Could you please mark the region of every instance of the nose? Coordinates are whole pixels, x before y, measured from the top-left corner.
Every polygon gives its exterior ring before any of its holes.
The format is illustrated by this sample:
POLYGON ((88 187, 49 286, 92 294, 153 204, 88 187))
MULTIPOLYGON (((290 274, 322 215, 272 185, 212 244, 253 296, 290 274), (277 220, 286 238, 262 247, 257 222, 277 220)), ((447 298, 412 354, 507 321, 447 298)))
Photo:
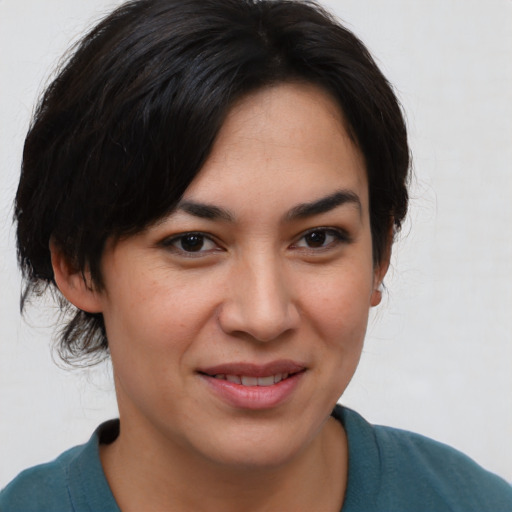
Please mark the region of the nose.
POLYGON ((219 311, 219 322, 224 332, 234 335, 248 335, 259 342, 267 342, 277 339, 285 333, 296 329, 300 320, 300 314, 293 295, 292 287, 279 264, 274 259, 266 257, 256 261, 246 262, 232 270, 226 296, 219 311))

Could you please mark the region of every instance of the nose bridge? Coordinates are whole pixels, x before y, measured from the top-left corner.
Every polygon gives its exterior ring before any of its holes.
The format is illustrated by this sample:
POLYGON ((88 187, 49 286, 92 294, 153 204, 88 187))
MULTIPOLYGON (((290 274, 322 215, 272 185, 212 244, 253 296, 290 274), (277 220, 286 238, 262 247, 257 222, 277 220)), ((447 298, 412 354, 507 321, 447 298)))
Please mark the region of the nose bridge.
POLYGON ((295 326, 298 319, 298 314, 293 301, 293 296, 280 259, 272 250, 261 250, 247 257, 242 258, 232 271, 230 293, 223 308, 223 325, 225 330, 232 332, 245 332, 260 341, 270 341, 295 326))

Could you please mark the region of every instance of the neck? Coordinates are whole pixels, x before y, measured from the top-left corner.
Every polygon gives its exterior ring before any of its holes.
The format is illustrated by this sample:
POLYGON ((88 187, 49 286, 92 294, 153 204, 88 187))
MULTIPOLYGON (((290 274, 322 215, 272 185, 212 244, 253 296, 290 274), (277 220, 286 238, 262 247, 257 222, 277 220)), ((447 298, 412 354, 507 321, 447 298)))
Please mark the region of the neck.
POLYGON ((311 443, 291 459, 273 467, 229 466, 210 461, 191 453, 185 448, 171 443, 166 439, 162 439, 157 432, 149 432, 124 424, 121 416, 121 429, 119 437, 111 445, 101 445, 100 455, 107 479, 117 502, 123 512, 134 510, 166 510, 222 512, 240 511, 255 512, 274 510, 301 512, 316 510, 339 512, 344 498, 347 477, 348 453, 346 437, 341 425, 332 418, 325 422, 320 432, 311 443))

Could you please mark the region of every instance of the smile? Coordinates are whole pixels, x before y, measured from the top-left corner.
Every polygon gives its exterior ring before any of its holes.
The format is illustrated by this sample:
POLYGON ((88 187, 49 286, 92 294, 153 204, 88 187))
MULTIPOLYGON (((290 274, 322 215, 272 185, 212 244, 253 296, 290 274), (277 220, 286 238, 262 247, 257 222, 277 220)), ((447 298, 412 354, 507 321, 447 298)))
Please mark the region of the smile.
POLYGON ((287 378, 288 378, 289 374, 287 373, 280 373, 264 377, 243 376, 237 375, 221 374, 217 374, 213 376, 214 378, 227 381, 244 386, 271 386, 278 383, 287 378))
POLYGON ((246 409, 253 410, 275 408, 291 399, 303 379, 307 369, 303 364, 287 360, 282 360, 263 365, 257 365, 249 363, 231 363, 200 369, 198 373, 211 393, 223 402, 238 409, 246 409))

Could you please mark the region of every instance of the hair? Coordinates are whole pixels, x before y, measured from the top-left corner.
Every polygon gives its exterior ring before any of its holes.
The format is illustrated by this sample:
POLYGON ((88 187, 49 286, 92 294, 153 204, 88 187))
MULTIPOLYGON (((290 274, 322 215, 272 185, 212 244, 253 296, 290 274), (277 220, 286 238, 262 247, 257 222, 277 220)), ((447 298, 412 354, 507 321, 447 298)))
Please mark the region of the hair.
MULTIPOLYGON (((408 194, 409 152, 405 122, 396 95, 361 41, 315 2, 293 0, 136 0, 125 3, 101 21, 79 42, 39 101, 25 142, 19 186, 15 200, 18 258, 25 284, 21 302, 22 311, 29 297, 42 294, 48 287, 56 291, 49 244, 54 242, 79 272, 89 271, 94 285, 101 289, 103 285, 100 263, 106 240, 137 233, 171 212, 207 158, 231 105, 251 92, 277 83, 298 81, 315 84, 327 91, 338 102, 350 134, 364 156, 369 184, 370 214, 374 264, 378 263, 387 255, 392 227, 399 229, 407 210, 408 194)), ((71 310, 71 317, 58 336, 61 357, 68 361, 94 361, 108 355, 108 343, 102 315, 78 310, 61 298, 61 308, 71 310)))

